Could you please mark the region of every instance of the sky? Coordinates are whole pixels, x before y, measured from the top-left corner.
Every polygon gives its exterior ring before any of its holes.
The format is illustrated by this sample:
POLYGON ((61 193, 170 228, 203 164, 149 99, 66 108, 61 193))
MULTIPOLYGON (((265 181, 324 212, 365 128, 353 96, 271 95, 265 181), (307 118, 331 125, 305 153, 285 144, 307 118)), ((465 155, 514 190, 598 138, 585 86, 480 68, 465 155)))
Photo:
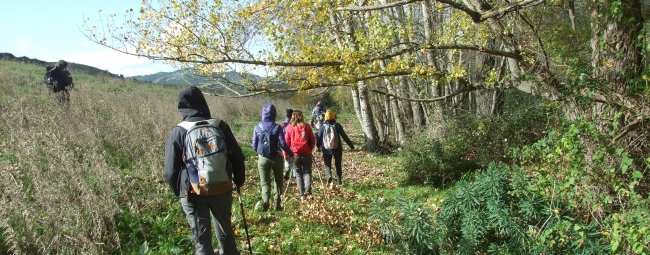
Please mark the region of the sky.
POLYGON ((128 9, 132 8, 136 11, 141 5, 141 0, 24 0, 20 1, 8 0, 0 0, 0 53, 10 53, 17 57, 23 56, 44 61, 53 62, 63 59, 69 62, 88 65, 120 75, 131 76, 173 71, 174 67, 162 63, 117 52, 90 41, 82 32, 84 17, 89 18, 89 25, 99 25, 100 15, 116 14, 120 17, 128 9))

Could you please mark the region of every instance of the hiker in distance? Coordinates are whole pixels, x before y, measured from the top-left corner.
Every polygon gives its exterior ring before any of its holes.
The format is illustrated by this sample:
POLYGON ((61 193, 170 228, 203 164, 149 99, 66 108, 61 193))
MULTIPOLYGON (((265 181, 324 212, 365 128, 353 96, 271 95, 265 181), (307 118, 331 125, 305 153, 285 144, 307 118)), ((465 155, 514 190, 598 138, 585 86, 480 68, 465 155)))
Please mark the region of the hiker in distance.
POLYGON ((165 148, 164 163, 164 176, 172 191, 179 198, 193 235, 197 255, 211 255, 216 253, 212 246, 211 215, 213 220, 219 247, 219 254, 239 254, 231 223, 233 196, 233 180, 238 189, 245 183, 245 158, 228 124, 218 119, 213 119, 203 94, 196 86, 191 86, 179 91, 177 103, 183 121, 171 131, 165 148))
POLYGON ((293 164, 295 171, 296 181, 301 199, 303 202, 306 196, 311 195, 312 171, 313 156, 312 152, 315 146, 315 138, 311 127, 305 123, 303 115, 301 111, 295 110, 292 115, 291 124, 288 128, 285 137, 287 143, 295 155, 293 164))
MULTIPOLYGON (((289 179, 291 174, 291 170, 293 165, 288 159, 290 158, 286 152, 283 152, 284 160, 285 158, 284 165, 284 179, 285 181, 289 179)), ((291 120, 293 111, 292 109, 286 109, 285 116, 285 120, 279 123, 282 128, 283 132, 284 133, 286 138, 286 133, 287 127, 291 124, 291 120)))
POLYGON ((319 129, 321 124, 322 124, 323 118, 322 118, 327 109, 326 108, 321 102, 322 101, 318 101, 312 110, 311 117, 311 124, 315 129, 319 129))
POLYGON ((65 60, 59 60, 53 68, 46 68, 46 82, 47 86, 51 88, 51 91, 57 95, 58 100, 61 105, 69 105, 70 101, 70 91, 74 86, 73 79, 69 71, 67 70, 68 64, 65 60))
POLYGON ((284 158, 279 151, 280 149, 288 154, 288 161, 293 162, 294 152, 287 146, 281 126, 275 123, 276 115, 276 110, 273 104, 265 104, 262 109, 261 121, 254 126, 252 138, 252 148, 258 153, 258 169, 260 174, 261 184, 261 189, 263 204, 262 211, 266 211, 270 208, 271 184, 271 172, 275 182, 275 204, 274 209, 278 211, 282 210, 281 203, 281 197, 283 185, 283 168, 284 158))
POLYGON ((336 183, 341 186, 342 182, 342 157, 343 149, 340 141, 342 137, 351 150, 355 150, 353 144, 346 134, 341 124, 336 122, 336 114, 330 110, 325 113, 325 120, 322 127, 319 130, 316 139, 316 145, 318 151, 322 150, 325 168, 326 173, 328 177, 328 186, 333 187, 331 168, 333 157, 335 161, 336 173, 336 183))

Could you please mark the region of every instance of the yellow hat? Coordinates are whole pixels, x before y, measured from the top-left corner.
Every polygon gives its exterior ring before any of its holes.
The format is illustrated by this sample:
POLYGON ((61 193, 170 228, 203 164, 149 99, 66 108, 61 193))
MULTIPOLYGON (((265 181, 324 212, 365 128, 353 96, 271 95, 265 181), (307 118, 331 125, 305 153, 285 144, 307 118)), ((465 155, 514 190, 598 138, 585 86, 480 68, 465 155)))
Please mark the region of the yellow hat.
POLYGON ((326 122, 328 120, 336 119, 336 115, 333 111, 329 110, 327 110, 325 114, 325 118, 326 122))

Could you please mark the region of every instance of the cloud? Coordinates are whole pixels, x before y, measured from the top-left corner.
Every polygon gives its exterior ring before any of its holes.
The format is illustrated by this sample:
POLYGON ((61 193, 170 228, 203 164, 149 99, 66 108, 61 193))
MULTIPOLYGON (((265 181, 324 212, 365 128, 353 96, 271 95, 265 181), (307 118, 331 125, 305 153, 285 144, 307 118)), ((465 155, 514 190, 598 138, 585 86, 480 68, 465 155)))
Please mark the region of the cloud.
POLYGON ((17 40, 16 43, 20 45, 20 49, 22 50, 29 49, 31 47, 32 41, 30 40, 17 40))

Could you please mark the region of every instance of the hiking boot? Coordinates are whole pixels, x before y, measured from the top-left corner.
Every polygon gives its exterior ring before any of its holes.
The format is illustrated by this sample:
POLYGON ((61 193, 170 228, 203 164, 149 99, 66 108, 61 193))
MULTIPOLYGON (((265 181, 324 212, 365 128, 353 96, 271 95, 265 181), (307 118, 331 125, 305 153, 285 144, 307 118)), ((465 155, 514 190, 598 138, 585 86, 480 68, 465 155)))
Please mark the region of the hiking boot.
POLYGON ((263 204, 262 211, 268 211, 268 210, 270 206, 269 202, 264 202, 263 204))
POLYGON ((282 207, 278 204, 277 203, 274 209, 276 211, 282 211, 282 207))
POLYGON ((330 177, 332 176, 328 177, 328 182, 326 183, 331 184, 332 182, 332 177, 330 177))
POLYGON ((300 197, 301 202, 304 202, 305 198, 304 194, 303 196, 302 194, 300 197))

